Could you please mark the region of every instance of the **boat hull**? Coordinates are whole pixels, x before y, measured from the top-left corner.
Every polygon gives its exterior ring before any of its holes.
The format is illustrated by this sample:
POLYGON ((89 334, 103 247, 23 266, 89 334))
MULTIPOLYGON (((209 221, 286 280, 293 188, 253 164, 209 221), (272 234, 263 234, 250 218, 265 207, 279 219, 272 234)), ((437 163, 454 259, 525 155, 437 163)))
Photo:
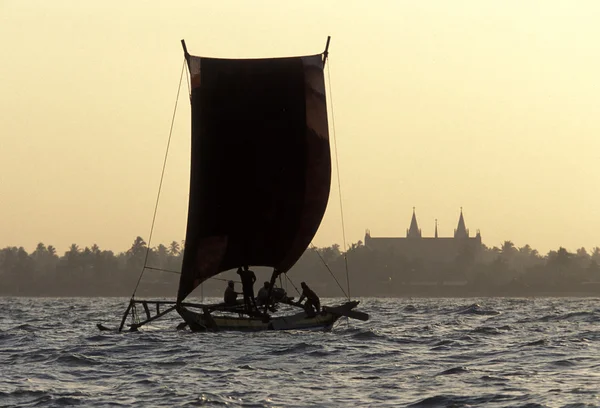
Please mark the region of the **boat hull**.
MULTIPOLYGON (((182 306, 177 309, 180 315, 189 326, 192 331, 256 331, 279 330, 329 330, 333 325, 341 316, 340 314, 331 312, 327 310, 310 318, 304 311, 291 315, 276 317, 265 319, 258 317, 242 317, 222 315, 213 315, 206 313, 194 311, 182 306)), ((334 309, 340 308, 350 310, 355 306, 355 302, 349 302, 334 309)))

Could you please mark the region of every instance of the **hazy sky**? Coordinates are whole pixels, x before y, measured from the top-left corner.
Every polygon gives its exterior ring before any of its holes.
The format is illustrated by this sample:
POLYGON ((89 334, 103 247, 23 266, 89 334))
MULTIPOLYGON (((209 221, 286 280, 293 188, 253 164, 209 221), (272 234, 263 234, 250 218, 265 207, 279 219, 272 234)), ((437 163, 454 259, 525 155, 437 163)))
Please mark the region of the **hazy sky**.
MULTIPOLYGON (((374 236, 405 236, 414 205, 424 236, 434 236, 434 219, 438 218, 440 236, 450 236, 456 226, 461 205, 471 234, 480 228, 484 244, 492 247, 510 239, 518 246, 528 244, 544 253, 550 249, 600 246, 600 1, 397 1, 127 1, 50 1, 0 0, 0 247, 15 245, 32 250, 39 241, 56 246, 62 253, 72 242, 120 251, 128 248, 136 235, 148 236, 183 57, 179 39, 185 38, 190 53, 203 56, 240 57, 288 56, 322 52, 327 35, 331 35, 329 108, 333 105, 348 244, 364 239, 365 228, 374 236)), ((184 90, 180 98, 153 244, 184 239, 189 175, 189 101, 184 90)), ((338 188, 334 177, 329 208, 314 243, 321 246, 342 242, 338 188)))

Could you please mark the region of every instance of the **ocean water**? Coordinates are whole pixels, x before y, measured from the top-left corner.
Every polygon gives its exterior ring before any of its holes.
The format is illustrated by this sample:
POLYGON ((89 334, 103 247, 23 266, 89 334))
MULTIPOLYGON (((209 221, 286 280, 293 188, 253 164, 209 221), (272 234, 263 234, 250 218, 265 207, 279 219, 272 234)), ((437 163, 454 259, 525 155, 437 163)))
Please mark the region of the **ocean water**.
MULTIPOLYGON (((365 298, 359 307, 371 315, 369 322, 341 321, 329 332, 194 333, 174 330, 180 320, 176 314, 137 333, 119 333, 97 330, 96 323, 116 327, 128 300, 113 298, 0 298, 0 407, 49 407, 72 406, 96 407, 115 406, 171 407, 198 406, 255 407, 395 407, 399 406, 422 407, 593 407, 600 406, 600 299, 580 298, 390 299, 365 298)), ((337 299, 323 299, 324 304, 335 304, 337 299)))

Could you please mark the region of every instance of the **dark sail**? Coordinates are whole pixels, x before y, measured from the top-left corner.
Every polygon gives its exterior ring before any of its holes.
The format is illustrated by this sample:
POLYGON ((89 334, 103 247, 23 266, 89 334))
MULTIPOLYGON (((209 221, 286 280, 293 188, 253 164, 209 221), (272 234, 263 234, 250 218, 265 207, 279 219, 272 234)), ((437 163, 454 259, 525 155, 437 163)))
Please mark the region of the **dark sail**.
POLYGON ((326 208, 330 188, 331 168, 322 55, 300 57, 265 59, 219 59, 188 56, 192 85, 192 135, 189 207, 186 239, 178 297, 179 302, 203 281, 223 271, 245 265, 273 267, 284 272, 291 268, 306 249, 317 230, 326 208))

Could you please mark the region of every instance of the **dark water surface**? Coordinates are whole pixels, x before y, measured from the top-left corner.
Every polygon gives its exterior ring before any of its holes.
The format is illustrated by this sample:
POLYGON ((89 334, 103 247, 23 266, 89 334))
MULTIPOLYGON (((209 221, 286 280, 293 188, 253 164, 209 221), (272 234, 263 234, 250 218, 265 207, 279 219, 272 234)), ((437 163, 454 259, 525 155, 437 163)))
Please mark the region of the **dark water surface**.
MULTIPOLYGON (((511 299, 362 299, 361 309, 371 314, 369 322, 339 323, 332 332, 193 333, 174 330, 179 320, 176 314, 139 333, 99 332, 95 326, 99 321, 115 327, 128 299, 102 298, 0 298, 0 406, 73 406, 232 406, 262 407, 351 406, 406 406, 421 407, 454 406, 519 407, 600 406, 600 300, 567 298, 511 299)), ((336 303, 334 299, 325 299, 323 304, 336 303)))

